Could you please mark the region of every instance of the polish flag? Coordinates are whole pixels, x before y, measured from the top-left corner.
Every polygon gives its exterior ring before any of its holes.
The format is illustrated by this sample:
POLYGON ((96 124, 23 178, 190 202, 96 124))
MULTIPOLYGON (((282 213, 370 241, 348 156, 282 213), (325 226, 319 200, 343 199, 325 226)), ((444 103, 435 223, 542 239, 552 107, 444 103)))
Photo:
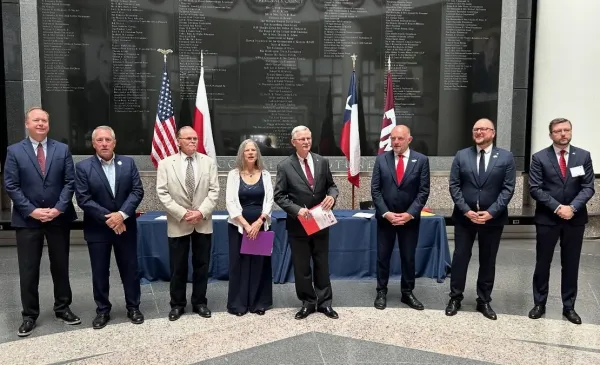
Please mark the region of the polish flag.
POLYGON ((202 65, 197 91, 193 124, 193 128, 198 135, 198 140, 197 151, 210 157, 216 160, 216 154, 212 131, 210 115, 204 78, 204 68, 202 65))

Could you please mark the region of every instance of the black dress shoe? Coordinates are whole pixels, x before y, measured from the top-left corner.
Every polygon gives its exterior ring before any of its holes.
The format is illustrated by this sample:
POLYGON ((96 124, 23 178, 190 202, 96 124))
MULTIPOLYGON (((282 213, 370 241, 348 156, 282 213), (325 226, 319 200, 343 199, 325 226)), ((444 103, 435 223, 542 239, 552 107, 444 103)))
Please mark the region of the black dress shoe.
POLYGON ((449 301, 447 306, 445 310, 445 314, 448 316, 452 316, 456 315, 458 311, 461 307, 461 302, 459 299, 451 298, 449 301))
POLYGON ((22 324, 19 328, 18 331, 18 336, 21 337, 25 337, 30 335, 33 331, 36 326, 36 322, 34 320, 30 319, 24 319, 22 324))
POLYGON ((179 319, 184 312, 184 309, 182 308, 172 308, 168 315, 169 320, 171 321, 175 321, 179 319))
POLYGON ((110 320, 110 314, 108 313, 99 313, 95 318, 92 323, 93 329, 101 329, 105 327, 110 320))
POLYGON ((489 303, 478 303, 476 307, 476 310, 480 312, 487 318, 493 320, 497 320, 497 316, 493 309, 491 307, 489 303))
POLYGON ((263 309, 259 309, 255 311, 252 313, 259 315, 265 315, 265 310, 263 309))
POLYGON ((211 318, 211 312, 206 305, 201 305, 193 309, 193 312, 199 314, 199 316, 203 317, 204 318, 211 318))
POLYGON ((57 319, 61 320, 65 323, 71 325, 77 325, 81 323, 81 319, 73 313, 70 309, 66 309, 64 312, 58 313, 55 314, 57 319))
POLYGON ((295 318, 295 319, 299 320, 307 318, 309 315, 315 312, 314 308, 304 307, 304 306, 296 313, 295 318))
POLYGON ((374 302, 374 307, 377 309, 382 310, 386 308, 386 293, 383 291, 378 291, 377 294, 376 298, 374 302))
POLYGON ((582 321, 580 317, 575 311, 574 309, 563 309, 563 316, 565 316, 571 323, 578 324, 578 325, 582 324, 582 321))
POLYGON ((544 305, 535 305, 530 311, 528 315, 530 319, 537 319, 541 318, 541 317, 544 313, 545 315, 546 309, 544 305))
POLYGON ((410 307, 417 310, 423 310, 424 308, 423 304, 411 293, 409 294, 403 294, 401 298, 401 302, 406 304, 410 307))
POLYGON ((320 307, 316 310, 319 310, 317 311, 324 314, 328 317, 332 319, 337 319, 339 318, 338 313, 330 306, 326 306, 328 307, 320 307))
POLYGON ((242 316, 246 314, 245 312, 235 312, 229 311, 227 312, 233 315, 241 317, 242 316))
POLYGON ((135 309, 127 312, 127 316, 131 321, 134 324, 142 324, 144 321, 144 316, 140 310, 139 309, 135 309))

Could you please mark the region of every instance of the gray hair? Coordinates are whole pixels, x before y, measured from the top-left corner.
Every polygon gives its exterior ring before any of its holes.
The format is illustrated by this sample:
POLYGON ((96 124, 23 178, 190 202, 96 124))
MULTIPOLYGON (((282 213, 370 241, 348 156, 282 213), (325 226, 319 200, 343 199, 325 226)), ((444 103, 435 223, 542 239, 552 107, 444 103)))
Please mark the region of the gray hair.
POLYGON ((114 139, 112 140, 116 140, 116 138, 114 130, 109 126, 97 126, 92 133, 92 140, 95 140, 96 134, 97 136, 97 131, 102 130, 110 132, 111 136, 114 139))
POLYGON ((296 134, 296 133, 301 132, 307 130, 310 132, 309 128, 305 126, 301 125, 299 125, 294 128, 291 133, 291 138, 294 139, 296 134))
POLYGON ((244 168, 244 153, 246 146, 250 143, 254 144, 256 151, 256 161, 255 163, 259 170, 264 170, 264 165, 261 153, 257 143, 251 139, 245 139, 239 146, 235 165, 237 169, 241 172, 244 168))
POLYGON ((29 116, 29 115, 32 111, 39 110, 45 113, 47 116, 48 122, 50 119, 50 117, 48 112, 41 107, 37 106, 33 106, 28 109, 25 114, 25 120, 28 120, 29 116))

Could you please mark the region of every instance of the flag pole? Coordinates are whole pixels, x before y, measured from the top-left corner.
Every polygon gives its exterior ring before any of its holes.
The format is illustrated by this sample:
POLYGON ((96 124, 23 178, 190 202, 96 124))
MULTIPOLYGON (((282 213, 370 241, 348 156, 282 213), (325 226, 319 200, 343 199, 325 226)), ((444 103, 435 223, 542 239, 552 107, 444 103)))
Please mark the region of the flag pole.
POLYGON ((160 48, 156 50, 162 54, 163 54, 164 58, 164 62, 166 63, 167 61, 167 55, 174 52, 170 49, 160 49, 160 48))
MULTIPOLYGON (((356 209, 355 208, 355 186, 356 185, 352 184, 352 210, 356 209)), ((353 73, 355 73, 355 68, 357 56, 356 54, 352 54, 351 58, 352 60, 353 73)), ((359 179, 360 177, 360 172, 359 174, 359 179)))

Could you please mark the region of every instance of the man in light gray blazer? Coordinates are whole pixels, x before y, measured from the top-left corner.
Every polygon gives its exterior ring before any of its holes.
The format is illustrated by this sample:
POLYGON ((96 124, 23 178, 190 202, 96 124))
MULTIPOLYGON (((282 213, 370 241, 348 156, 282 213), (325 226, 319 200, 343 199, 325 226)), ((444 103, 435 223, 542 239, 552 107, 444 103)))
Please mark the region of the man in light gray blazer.
POLYGON ((198 136, 192 127, 182 127, 176 135, 180 152, 160 161, 157 172, 157 194, 167 213, 167 232, 169 239, 169 248, 171 273, 170 292, 171 296, 169 320, 174 321, 180 318, 186 306, 186 289, 190 240, 192 249, 193 285, 191 301, 194 312, 205 318, 211 318, 211 311, 208 309, 206 295, 211 247, 211 239, 213 228, 211 215, 216 206, 219 190, 217 167, 213 159, 197 152, 198 136))

